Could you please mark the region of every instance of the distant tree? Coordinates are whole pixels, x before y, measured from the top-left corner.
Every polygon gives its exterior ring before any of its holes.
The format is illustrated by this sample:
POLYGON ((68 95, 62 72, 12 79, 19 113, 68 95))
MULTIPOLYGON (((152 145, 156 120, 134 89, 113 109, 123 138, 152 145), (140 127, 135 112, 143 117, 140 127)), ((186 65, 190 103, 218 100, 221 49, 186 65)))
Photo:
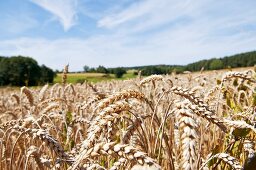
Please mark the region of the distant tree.
POLYGON ((212 59, 210 63, 209 68, 210 70, 214 70, 223 69, 223 64, 221 60, 219 59, 212 59))
POLYGON ((185 71, 184 67, 180 66, 175 67, 172 71, 172 73, 179 74, 184 72, 185 71))
POLYGON ((8 85, 10 83, 9 78, 8 72, 10 68, 9 65, 9 60, 7 58, 1 57, 0 62, 0 84, 1 86, 6 85, 8 85))
POLYGON ((55 73, 61 73, 61 71, 57 69, 56 68, 55 73))
POLYGON ((96 69, 92 67, 92 68, 89 69, 88 72, 93 73, 97 72, 96 71, 96 69))
POLYGON ((90 69, 90 67, 86 65, 84 65, 83 68, 84 72, 88 72, 90 69))
POLYGON ((142 69, 142 75, 144 76, 148 76, 154 74, 165 74, 169 72, 168 69, 166 69, 160 66, 148 66, 142 69))
POLYGON ((134 75, 136 75, 137 76, 139 71, 137 70, 138 71, 134 71, 133 74, 134 75))
POLYGON ((126 71, 124 68, 120 67, 116 68, 112 71, 114 72, 116 78, 121 78, 123 75, 124 73, 125 75, 126 71))
POLYGON ((43 83, 47 83, 45 82, 52 83, 53 83, 54 78, 56 75, 56 73, 51 69, 44 65, 42 65, 41 68, 41 74, 40 79, 41 77, 40 82, 43 83))
POLYGON ((97 69, 96 70, 97 73, 103 73, 107 74, 108 72, 107 68, 106 68, 103 66, 99 65, 97 69))
POLYGON ((0 85, 7 85, 22 86, 26 85, 27 86, 32 86, 47 82, 51 82, 53 81, 54 73, 51 69, 45 66, 40 67, 37 62, 33 59, 29 57, 17 56, 13 57, 0 57, 0 85))
POLYGON ((203 66, 206 71, 207 69, 208 71, 209 67, 210 60, 200 60, 200 61, 186 65, 184 70, 193 71, 200 71, 203 66))
POLYGON ((34 85, 38 85, 40 77, 40 67, 37 62, 33 59, 28 57, 16 56, 18 57, 12 57, 8 58, 9 62, 8 66, 11 68, 8 72, 9 80, 10 85, 21 86, 27 85, 28 86, 34 85))

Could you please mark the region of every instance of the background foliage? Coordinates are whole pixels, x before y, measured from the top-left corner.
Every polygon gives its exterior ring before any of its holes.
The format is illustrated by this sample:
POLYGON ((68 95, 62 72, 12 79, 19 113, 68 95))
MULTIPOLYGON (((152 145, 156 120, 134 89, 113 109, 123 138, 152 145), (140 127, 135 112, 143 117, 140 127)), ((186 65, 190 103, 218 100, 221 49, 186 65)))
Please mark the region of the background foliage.
MULTIPOLYGON (((256 51, 251 51, 253 52, 248 52, 225 57, 221 58, 214 58, 207 60, 203 60, 185 65, 152 65, 144 66, 126 67, 122 67, 122 69, 127 70, 125 71, 132 70, 139 70, 143 71, 141 72, 143 76, 148 76, 154 74, 169 74, 173 72, 177 73, 181 73, 185 71, 200 71, 201 69, 206 70, 212 70, 227 69, 232 68, 243 67, 254 66, 256 63, 256 51)), ((108 73, 112 73, 119 72, 115 70, 120 68, 106 68, 103 66, 98 66, 98 68, 89 68, 89 70, 86 66, 86 72, 108 73)))
POLYGON ((13 57, 0 57, 0 84, 1 86, 5 85, 24 86, 24 85, 31 86, 43 84, 49 82, 47 83, 52 83, 55 75, 54 71, 46 66, 45 65, 39 66, 37 62, 33 59, 29 57, 17 56, 13 57))

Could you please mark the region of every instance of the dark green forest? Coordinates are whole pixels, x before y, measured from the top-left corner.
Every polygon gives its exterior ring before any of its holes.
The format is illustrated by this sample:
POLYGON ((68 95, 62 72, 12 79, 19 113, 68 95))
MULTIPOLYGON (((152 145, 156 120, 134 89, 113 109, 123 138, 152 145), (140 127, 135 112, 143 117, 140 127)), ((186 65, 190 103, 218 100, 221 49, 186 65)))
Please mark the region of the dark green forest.
POLYGON ((52 83, 55 75, 55 72, 51 69, 44 65, 40 66, 38 64, 35 60, 29 57, 17 56, 13 57, 0 57, 0 84, 1 86, 5 85, 22 86, 26 85, 27 86, 32 86, 39 85, 47 83, 52 83))
MULTIPOLYGON (((130 70, 134 70, 141 71, 142 75, 146 76, 154 74, 169 74, 173 72, 178 73, 176 74, 182 73, 185 71, 199 71, 203 69, 204 70, 215 70, 231 68, 243 67, 254 66, 256 63, 256 51, 251 51, 253 52, 247 52, 221 58, 214 58, 206 60, 200 60, 200 61, 185 65, 154 65, 142 66, 128 67, 108 68, 104 68, 106 67, 100 65, 99 67, 95 68, 89 68, 88 66, 84 66, 84 71, 87 72, 93 72, 109 74, 107 73, 114 73, 112 74, 119 73, 121 69, 122 71, 123 72, 116 77, 119 77, 127 71, 130 70)), ((135 72, 136 75, 139 72, 135 72)))
POLYGON ((186 69, 184 70, 194 71, 198 71, 204 68, 204 70, 215 70, 228 68, 245 67, 254 66, 256 63, 256 51, 252 51, 252 52, 243 53, 234 55, 232 56, 220 58, 214 58, 207 60, 203 60, 193 63, 189 64, 184 67, 186 69))
POLYGON ((148 66, 130 67, 126 67, 127 70, 132 69, 140 70, 142 71, 142 75, 161 74, 168 74, 173 72, 180 73, 184 72, 185 71, 192 71, 192 72, 196 71, 200 71, 201 69, 206 70, 215 70, 233 68, 254 66, 256 63, 256 51, 251 51, 253 52, 247 52, 221 58, 214 58, 206 60, 200 60, 200 61, 185 65, 156 65, 148 66))

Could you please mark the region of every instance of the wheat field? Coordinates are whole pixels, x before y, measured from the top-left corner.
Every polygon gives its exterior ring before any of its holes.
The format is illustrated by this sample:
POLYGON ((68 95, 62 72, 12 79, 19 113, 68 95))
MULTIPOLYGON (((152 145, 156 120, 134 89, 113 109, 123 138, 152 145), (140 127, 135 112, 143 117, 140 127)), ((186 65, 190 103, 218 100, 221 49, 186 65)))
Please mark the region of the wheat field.
POLYGON ((256 130, 255 125, 256 107, 256 78, 254 70, 236 71, 219 71, 192 73, 177 75, 154 75, 144 78, 138 77, 130 80, 102 82, 94 84, 87 82, 80 84, 67 84, 67 78, 68 67, 65 67, 62 78, 62 83, 57 83, 52 86, 46 85, 41 88, 33 88, 23 87, 19 89, 12 89, 4 88, 0 89, 0 169, 20 170, 51 169, 66 169, 70 170, 81 169, 91 170, 96 169, 122 170, 127 169, 137 170, 150 169, 183 170, 234 169, 254 169, 255 161, 255 144, 256 130))

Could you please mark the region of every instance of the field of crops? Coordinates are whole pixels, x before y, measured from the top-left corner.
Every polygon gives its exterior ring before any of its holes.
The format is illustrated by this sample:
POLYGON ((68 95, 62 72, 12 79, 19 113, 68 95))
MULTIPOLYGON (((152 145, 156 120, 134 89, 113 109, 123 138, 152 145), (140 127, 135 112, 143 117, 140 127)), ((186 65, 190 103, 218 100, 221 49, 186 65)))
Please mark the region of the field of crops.
MULTIPOLYGON (((94 83, 103 81, 107 81, 117 79, 114 74, 95 73, 68 73, 68 77, 67 83, 83 83, 85 81, 93 82, 94 83)), ((118 78, 119 80, 133 78, 136 76, 132 73, 135 71, 131 70, 128 70, 126 74, 124 74, 122 78, 118 78)), ((57 75, 54 80, 55 83, 61 83, 62 81, 62 74, 57 74, 57 75)))
POLYGON ((102 82, 94 84, 87 82, 76 84, 67 83, 67 67, 63 72, 62 82, 50 86, 46 85, 41 88, 33 88, 23 87, 19 90, 4 88, 0 89, 0 169, 9 169, 13 170, 26 169, 32 170, 37 169, 66 169, 70 170, 81 169, 139 170, 148 169, 184 170, 233 169, 254 169, 256 164, 255 147, 256 130, 255 125, 256 117, 256 78, 253 69, 239 72, 217 71, 164 76, 154 75, 144 78, 138 77, 130 80, 102 82))

